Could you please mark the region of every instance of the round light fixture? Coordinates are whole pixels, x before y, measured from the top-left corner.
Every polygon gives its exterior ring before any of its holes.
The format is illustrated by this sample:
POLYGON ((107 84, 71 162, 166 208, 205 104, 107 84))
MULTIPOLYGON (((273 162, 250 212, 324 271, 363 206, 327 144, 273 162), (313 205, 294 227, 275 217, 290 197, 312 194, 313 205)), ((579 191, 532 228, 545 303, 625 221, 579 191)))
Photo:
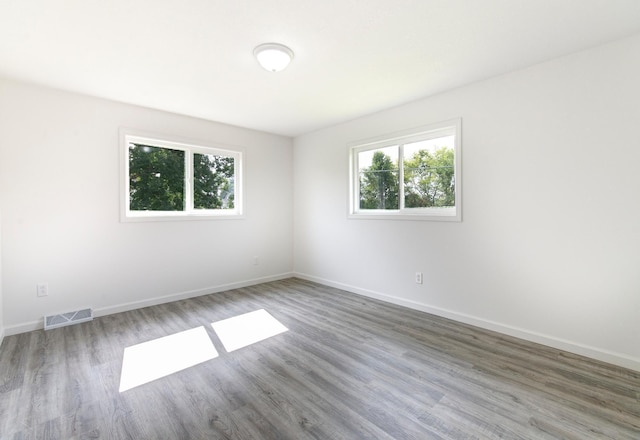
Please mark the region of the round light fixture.
POLYGON ((273 72, 277 72, 282 70, 288 66, 294 55, 292 50, 285 46, 277 43, 265 43, 256 47, 253 52, 261 66, 267 70, 273 72))

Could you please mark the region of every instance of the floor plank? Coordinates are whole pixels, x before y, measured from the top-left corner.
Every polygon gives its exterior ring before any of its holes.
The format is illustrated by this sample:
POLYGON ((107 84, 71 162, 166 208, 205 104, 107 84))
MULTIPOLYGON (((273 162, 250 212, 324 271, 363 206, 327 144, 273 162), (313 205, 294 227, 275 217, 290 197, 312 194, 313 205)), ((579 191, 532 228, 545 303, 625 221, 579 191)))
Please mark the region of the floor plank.
POLYGON ((6 337, 0 349, 0 439, 330 439, 597 439, 640 440, 640 373, 611 365, 299 279, 288 279, 108 316, 73 326, 6 337), (124 348, 204 325, 219 357, 124 392, 118 392, 124 348), (210 323, 264 308, 290 330, 234 352, 226 352, 210 323))

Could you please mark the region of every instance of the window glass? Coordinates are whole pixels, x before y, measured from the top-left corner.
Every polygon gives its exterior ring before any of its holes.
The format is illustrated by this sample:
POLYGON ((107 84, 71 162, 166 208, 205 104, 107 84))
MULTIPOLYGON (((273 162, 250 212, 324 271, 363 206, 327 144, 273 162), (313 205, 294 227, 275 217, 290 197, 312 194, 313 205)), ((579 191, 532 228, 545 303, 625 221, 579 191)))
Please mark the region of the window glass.
POLYGON ((185 175, 185 151, 157 147, 141 144, 129 143, 129 209, 136 211, 184 211, 185 175))
POLYGON ((194 209, 234 209, 234 188, 235 162, 233 157, 210 154, 203 154, 195 153, 193 156, 194 178, 194 209))
POLYGON ((455 190, 454 135, 429 140, 411 143, 404 146, 404 208, 447 207, 455 207, 455 190))
POLYGON ((394 209, 398 209, 398 184, 399 180, 398 159, 398 145, 389 147, 372 150, 363 151, 358 153, 360 197, 359 209, 375 209, 379 210, 394 209))

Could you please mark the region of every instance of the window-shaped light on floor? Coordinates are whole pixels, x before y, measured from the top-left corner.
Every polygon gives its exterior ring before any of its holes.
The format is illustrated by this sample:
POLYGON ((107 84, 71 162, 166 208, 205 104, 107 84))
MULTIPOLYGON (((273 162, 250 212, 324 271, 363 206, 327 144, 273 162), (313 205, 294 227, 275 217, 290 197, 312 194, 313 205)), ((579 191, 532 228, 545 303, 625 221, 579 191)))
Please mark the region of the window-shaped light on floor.
POLYGON ((231 352, 282 333, 288 331, 288 329, 264 309, 259 310, 230 318, 212 323, 212 326, 227 352, 231 352))
POLYGON ((125 348, 124 353, 119 392, 122 392, 188 368, 209 360, 216 358, 218 354, 205 328, 199 327, 125 348))

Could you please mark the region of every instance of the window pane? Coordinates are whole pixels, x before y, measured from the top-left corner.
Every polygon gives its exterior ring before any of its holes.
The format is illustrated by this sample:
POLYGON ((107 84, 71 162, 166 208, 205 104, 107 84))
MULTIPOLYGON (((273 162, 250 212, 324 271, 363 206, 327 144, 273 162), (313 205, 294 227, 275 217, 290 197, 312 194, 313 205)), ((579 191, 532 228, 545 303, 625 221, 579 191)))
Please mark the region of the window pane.
POLYGON ((202 154, 194 153, 193 157, 194 165, 194 209, 234 209, 234 171, 235 162, 233 157, 208 154, 202 154))
POLYGON ((360 209, 399 210, 398 195, 399 183, 398 160, 399 150, 398 146, 393 146, 374 150, 369 150, 358 153, 360 199, 359 204, 360 209))
POLYGON ((129 143, 129 185, 130 211, 184 211, 185 161, 185 151, 139 144, 129 143))
POLYGON ((404 200, 405 208, 444 207, 455 207, 454 136, 446 136, 439 138, 404 145, 404 200))

